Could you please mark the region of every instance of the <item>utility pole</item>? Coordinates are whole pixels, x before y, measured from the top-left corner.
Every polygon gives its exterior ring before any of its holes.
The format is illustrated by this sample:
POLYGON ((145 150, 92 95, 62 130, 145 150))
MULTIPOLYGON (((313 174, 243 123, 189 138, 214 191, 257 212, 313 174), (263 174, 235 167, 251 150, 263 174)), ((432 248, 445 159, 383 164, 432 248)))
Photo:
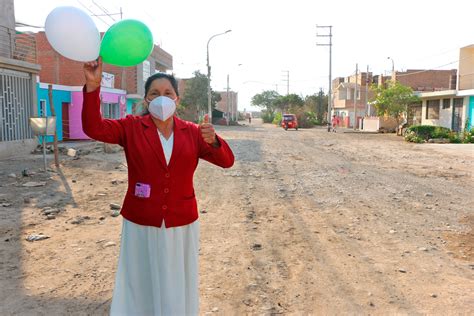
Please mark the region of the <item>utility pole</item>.
POLYGON ((363 116, 370 116, 370 114, 368 110, 368 100, 369 82, 370 84, 369 77, 369 67, 367 64, 366 76, 365 85, 365 115, 363 116))
POLYGON ((286 71, 286 79, 281 80, 283 81, 286 81, 287 85, 287 95, 289 95, 289 70, 282 70, 284 71, 281 71, 285 73, 286 71))
MULTIPOLYGON (((59 152, 58 145, 57 130, 55 126, 54 129, 54 140, 53 144, 54 148, 54 153, 55 165, 58 169, 59 167, 59 152)), ((52 84, 48 84, 48 95, 50 104, 51 114, 54 118, 56 116, 55 109, 53 101, 52 84)), ((46 138, 44 138, 45 142, 46 138)))
POLYGON ((327 127, 327 131, 330 132, 331 130, 331 120, 332 98, 332 26, 320 26, 316 25, 316 28, 328 28, 329 30, 329 34, 324 34, 322 35, 316 34, 317 37, 329 37, 329 43, 322 43, 324 44, 318 43, 315 45, 319 46, 329 46, 329 79, 328 100, 327 127))
POLYGON ((230 102, 229 97, 229 74, 227 74, 227 92, 226 96, 227 114, 227 125, 229 125, 230 119, 230 102))
POLYGON ((396 79, 396 75, 394 66, 394 62, 393 58, 389 57, 386 58, 389 59, 390 59, 392 63, 392 73, 391 77, 392 83, 395 83, 396 79))
POLYGON ((354 118, 353 129, 356 130, 357 110, 356 111, 357 99, 357 93, 358 75, 358 64, 356 64, 355 79, 354 97, 354 118))
POLYGON ((208 39, 207 46, 207 87, 208 107, 208 116, 211 123, 212 121, 212 116, 211 97, 211 84, 210 86, 211 78, 211 68, 209 60, 209 45, 211 40, 216 37, 222 35, 229 33, 231 30, 224 31, 226 32, 216 34, 212 36, 208 39))

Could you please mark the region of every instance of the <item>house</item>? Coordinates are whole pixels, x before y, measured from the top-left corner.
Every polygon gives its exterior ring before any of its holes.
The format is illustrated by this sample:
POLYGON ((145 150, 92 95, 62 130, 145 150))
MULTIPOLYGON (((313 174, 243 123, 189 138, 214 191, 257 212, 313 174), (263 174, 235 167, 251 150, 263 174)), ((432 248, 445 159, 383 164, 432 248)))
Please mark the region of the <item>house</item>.
POLYGON ((28 152, 36 146, 36 142, 29 124, 29 118, 38 115, 37 108, 36 82, 41 68, 37 61, 36 50, 36 43, 33 35, 16 32, 16 27, 13 0, 2 0, 0 4, 0 115, 0 157, 4 158, 24 152, 28 152))
POLYGON ((373 93, 369 88, 369 86, 373 80, 371 72, 363 72, 356 75, 349 76, 344 78, 340 77, 334 79, 332 83, 333 87, 333 108, 332 115, 336 115, 339 119, 340 125, 344 127, 353 127, 355 122, 357 127, 359 124, 359 119, 365 116, 368 111, 371 111, 368 101, 372 97, 373 93), (354 112, 357 119, 354 121, 354 112))
MULTIPOLYGON (((56 118, 56 128, 58 141, 69 140, 77 140, 90 139, 83 131, 81 116, 82 111, 83 99, 82 86, 51 85, 52 91, 52 98, 55 110, 56 118)), ((101 110, 103 117, 116 119, 125 117, 127 114, 127 108, 126 99, 127 93, 125 90, 109 88, 101 86, 101 110)), ((51 107, 48 94, 49 84, 42 83, 38 83, 38 110, 39 116, 51 116, 51 107)), ((48 136, 47 141, 53 141, 53 136, 48 136)))
POLYGON ((460 49, 459 66, 457 80, 450 79, 450 85, 449 89, 437 89, 437 91, 415 91, 422 101, 420 105, 411 106, 410 116, 410 120, 415 124, 440 126, 448 128, 458 132, 465 128, 471 128, 474 123, 474 44, 460 49))
POLYGON ((221 98, 221 99, 216 105, 216 109, 225 114, 222 116, 226 118, 226 119, 230 118, 230 121, 236 121, 238 115, 237 111, 238 107, 238 93, 233 91, 218 91, 216 92, 220 94, 221 98))
MULTIPOLYGON (((382 128, 389 130, 394 130, 398 127, 396 120, 391 118, 381 118, 376 116, 374 106, 369 102, 373 97, 373 93, 369 87, 371 84, 384 85, 393 78, 402 85, 409 86, 416 94, 439 95, 439 91, 444 91, 450 89, 455 89, 457 69, 445 70, 433 70, 409 69, 403 72, 397 71, 390 76, 376 75, 372 77, 372 73, 360 73, 357 77, 354 75, 344 78, 337 78, 333 80, 333 110, 332 114, 338 116, 343 127, 354 127, 354 109, 356 114, 356 118, 355 127, 368 131, 376 131, 382 128), (354 103, 354 95, 358 95, 354 103)), ((413 105, 410 110, 411 115, 408 119, 409 123, 421 123, 422 113, 422 106, 421 105, 413 105)))

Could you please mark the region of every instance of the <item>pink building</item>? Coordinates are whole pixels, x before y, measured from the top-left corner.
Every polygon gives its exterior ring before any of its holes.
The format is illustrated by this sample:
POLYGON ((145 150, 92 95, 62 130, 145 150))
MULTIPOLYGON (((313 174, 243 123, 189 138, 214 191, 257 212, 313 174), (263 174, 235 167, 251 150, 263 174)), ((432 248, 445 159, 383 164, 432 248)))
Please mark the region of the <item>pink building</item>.
MULTIPOLYGON (((109 118, 116 119, 126 117, 126 91, 124 90, 101 87, 101 110, 103 118, 109 118)), ((81 116, 83 103, 83 98, 82 87, 80 87, 79 91, 71 91, 71 104, 69 108, 69 127, 70 139, 89 139, 89 137, 83 132, 81 116)))
MULTIPOLYGON (((83 102, 83 94, 81 86, 66 86, 53 84, 52 89, 53 99, 55 107, 57 119, 57 130, 58 140, 73 140, 90 139, 83 131, 81 115, 83 102)), ((103 118, 111 118, 116 119, 125 117, 127 113, 126 94, 125 90, 101 87, 101 110, 103 118)), ((44 114, 51 115, 51 110, 48 95, 48 84, 44 83, 38 83, 38 94, 39 100, 38 113, 42 116, 44 114)))

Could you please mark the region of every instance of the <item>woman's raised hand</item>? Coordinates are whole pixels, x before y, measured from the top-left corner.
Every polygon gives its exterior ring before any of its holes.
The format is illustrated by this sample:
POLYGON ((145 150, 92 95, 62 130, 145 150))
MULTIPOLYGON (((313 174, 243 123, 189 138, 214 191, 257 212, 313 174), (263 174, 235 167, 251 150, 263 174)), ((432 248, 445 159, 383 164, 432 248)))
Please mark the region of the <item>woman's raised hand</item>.
POLYGON ((102 78, 102 60, 100 56, 97 60, 85 63, 83 67, 85 77, 86 81, 86 90, 87 92, 91 92, 95 90, 100 87, 101 82, 102 78))
POLYGON ((210 115, 206 114, 203 121, 200 125, 200 128, 201 134, 205 142, 211 145, 215 145, 217 143, 215 131, 213 126, 209 121, 209 116, 210 115))

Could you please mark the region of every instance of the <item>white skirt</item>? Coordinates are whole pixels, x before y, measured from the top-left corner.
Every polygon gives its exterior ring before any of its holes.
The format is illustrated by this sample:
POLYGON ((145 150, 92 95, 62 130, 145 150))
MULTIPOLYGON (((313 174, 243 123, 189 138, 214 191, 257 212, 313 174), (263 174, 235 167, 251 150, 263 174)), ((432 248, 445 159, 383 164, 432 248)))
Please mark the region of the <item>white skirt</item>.
POLYGON ((198 315, 199 310, 198 275, 199 229, 199 222, 197 221, 185 226, 168 228, 163 224, 161 228, 150 226, 142 226, 123 219, 120 253, 110 314, 111 315, 198 315))

